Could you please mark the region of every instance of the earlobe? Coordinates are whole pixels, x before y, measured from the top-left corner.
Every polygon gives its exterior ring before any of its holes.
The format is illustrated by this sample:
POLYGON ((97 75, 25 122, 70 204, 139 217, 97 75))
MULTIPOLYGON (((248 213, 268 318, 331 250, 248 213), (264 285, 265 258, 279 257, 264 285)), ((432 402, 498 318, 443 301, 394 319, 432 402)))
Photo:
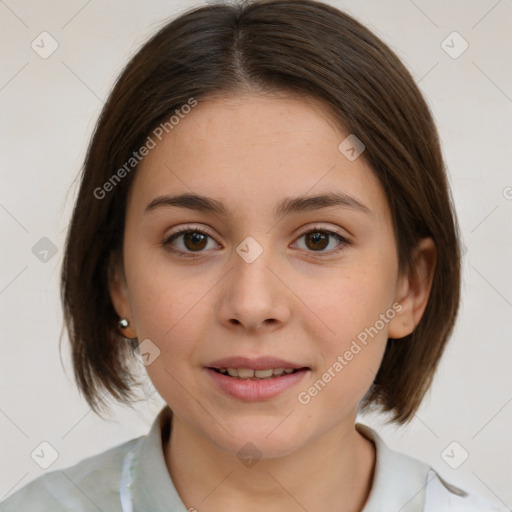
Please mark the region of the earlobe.
POLYGON ((133 316, 129 299, 128 288, 124 272, 120 263, 115 263, 113 258, 109 265, 109 292, 113 306, 121 321, 122 319, 127 321, 119 324, 118 327, 121 335, 127 338, 137 338, 135 327, 133 324, 133 316))
POLYGON ((408 275, 403 275, 399 277, 397 289, 396 301, 400 304, 402 308, 389 324, 388 337, 394 339, 402 338, 412 333, 420 321, 428 302, 432 285, 436 262, 436 247, 432 238, 428 237, 420 240, 415 249, 413 259, 412 267, 408 275))

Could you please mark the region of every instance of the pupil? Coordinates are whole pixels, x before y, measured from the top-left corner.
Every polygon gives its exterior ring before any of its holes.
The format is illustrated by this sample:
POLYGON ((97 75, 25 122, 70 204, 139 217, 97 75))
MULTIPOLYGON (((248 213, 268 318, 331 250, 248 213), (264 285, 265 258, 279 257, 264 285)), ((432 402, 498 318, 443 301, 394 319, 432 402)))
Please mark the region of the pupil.
POLYGON ((206 236, 203 234, 196 232, 185 233, 185 243, 188 249, 203 249, 205 246, 206 236), (186 242, 191 242, 193 246, 194 245, 201 244, 200 247, 190 247, 188 243, 186 242), (203 242, 202 244, 200 243, 203 242))
POLYGON ((320 232, 316 232, 309 235, 310 240, 312 240, 315 247, 312 248, 319 249, 323 249, 325 248, 327 244, 325 243, 327 239, 326 234, 320 232), (322 245, 322 239, 324 243, 322 245), (320 243, 320 248, 319 246, 320 243))

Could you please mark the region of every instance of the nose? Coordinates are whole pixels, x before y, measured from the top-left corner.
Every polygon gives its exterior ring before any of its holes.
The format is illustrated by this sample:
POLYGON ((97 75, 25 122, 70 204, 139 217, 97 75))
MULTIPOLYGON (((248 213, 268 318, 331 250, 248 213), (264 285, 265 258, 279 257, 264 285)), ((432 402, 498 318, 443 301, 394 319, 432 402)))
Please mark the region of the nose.
POLYGON ((285 283, 276 258, 269 248, 264 249, 256 258, 246 257, 241 246, 239 251, 233 253, 231 270, 223 281, 220 291, 221 295, 219 303, 218 314, 222 324, 232 329, 236 326, 247 331, 276 330, 285 324, 290 317, 291 301, 291 294, 285 283))

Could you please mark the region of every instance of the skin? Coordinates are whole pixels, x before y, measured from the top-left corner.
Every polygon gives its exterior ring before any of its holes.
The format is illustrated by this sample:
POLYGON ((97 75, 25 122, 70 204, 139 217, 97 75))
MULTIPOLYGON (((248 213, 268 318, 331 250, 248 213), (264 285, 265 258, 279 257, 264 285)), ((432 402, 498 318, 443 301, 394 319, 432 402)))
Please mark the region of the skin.
MULTIPOLYGON (((354 428, 358 406, 378 370, 389 337, 400 338, 412 332, 422 316, 429 294, 435 259, 435 246, 431 239, 422 239, 417 249, 415 270, 406 276, 400 273, 390 210, 382 187, 362 156, 351 162, 337 148, 348 134, 335 123, 324 105, 311 98, 249 93, 237 96, 215 98, 200 102, 141 162, 129 194, 124 237, 124 268, 119 268, 111 283, 110 291, 117 313, 131 322, 124 335, 154 342, 161 353, 146 369, 156 389, 174 412, 171 439, 164 447, 167 468, 185 505, 201 511, 239 510, 296 511, 303 507, 310 512, 329 509, 351 512, 362 510, 371 488, 375 461, 375 446, 354 428), (248 403, 225 395, 214 387, 203 366, 216 359, 234 355, 279 357, 312 368, 298 385, 269 400, 248 403), (358 334, 374 324, 397 301, 403 309, 305 406, 297 401, 297 394, 308 389, 349 347, 358 334), (370 209, 370 214, 339 206, 288 215, 277 222, 273 217, 273 207, 284 198, 333 191, 348 193, 370 209), (156 196, 186 192, 200 194, 222 201, 230 213, 226 217, 177 207, 161 207, 145 213, 144 209, 156 196), (163 244, 170 234, 187 227, 207 230, 210 237, 197 258, 174 256, 163 244), (305 233, 318 226, 344 236, 350 243, 333 253, 341 244, 332 234, 319 251, 305 233), (235 250, 248 235, 256 239, 264 252, 249 264, 235 250), (250 469, 240 462, 236 452, 249 441, 260 450, 262 458, 250 469)), ((197 246, 178 236, 171 247, 191 254, 197 246)))

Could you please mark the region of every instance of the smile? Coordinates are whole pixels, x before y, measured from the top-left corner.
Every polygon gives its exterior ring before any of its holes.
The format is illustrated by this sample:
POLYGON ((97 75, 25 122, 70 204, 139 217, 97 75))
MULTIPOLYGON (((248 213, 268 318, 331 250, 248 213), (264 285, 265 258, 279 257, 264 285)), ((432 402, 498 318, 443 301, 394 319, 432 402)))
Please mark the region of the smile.
POLYGON ((210 362, 204 367, 207 375, 214 388, 225 396, 247 402, 266 401, 284 395, 287 390, 299 384, 305 376, 311 372, 311 368, 300 363, 268 355, 268 356, 249 357, 241 355, 221 358, 210 362))
POLYGON ((215 369, 214 367, 214 371, 217 371, 222 374, 241 379, 268 379, 278 377, 284 374, 289 374, 293 373, 297 371, 297 369, 289 368, 278 368, 260 369, 256 370, 247 368, 225 368, 215 369))

